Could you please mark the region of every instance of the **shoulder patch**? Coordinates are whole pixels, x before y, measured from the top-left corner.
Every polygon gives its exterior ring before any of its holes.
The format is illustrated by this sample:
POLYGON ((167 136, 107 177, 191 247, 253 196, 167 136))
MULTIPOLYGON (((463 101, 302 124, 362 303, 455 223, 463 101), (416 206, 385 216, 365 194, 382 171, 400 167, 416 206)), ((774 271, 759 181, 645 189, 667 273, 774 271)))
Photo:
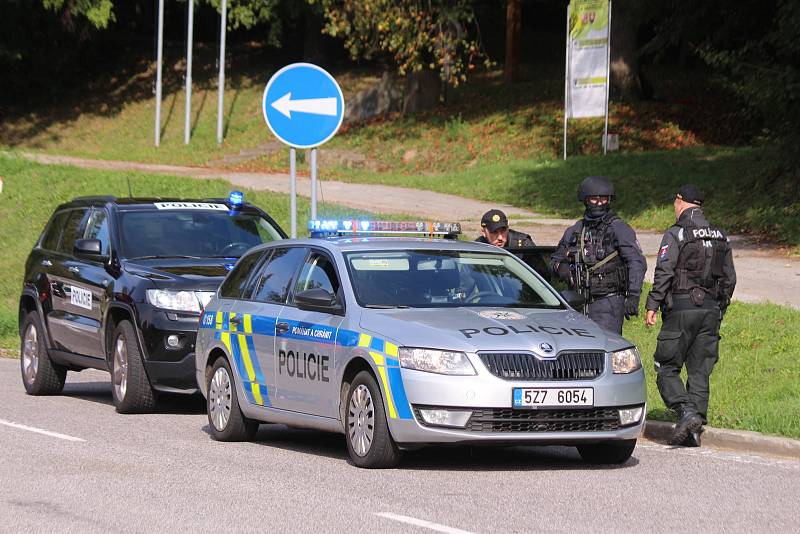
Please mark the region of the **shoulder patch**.
POLYGON ((659 253, 659 257, 662 258, 668 253, 669 245, 665 245, 661 247, 659 253))

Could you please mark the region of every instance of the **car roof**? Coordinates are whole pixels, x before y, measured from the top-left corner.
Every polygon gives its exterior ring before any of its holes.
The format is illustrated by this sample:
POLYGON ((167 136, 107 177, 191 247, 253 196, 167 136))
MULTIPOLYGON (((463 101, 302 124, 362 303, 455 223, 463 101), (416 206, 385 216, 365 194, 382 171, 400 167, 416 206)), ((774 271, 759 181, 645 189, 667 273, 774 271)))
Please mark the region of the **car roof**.
POLYGON ((343 252, 390 250, 452 250, 474 252, 505 253, 505 251, 495 246, 477 242, 440 239, 405 237, 351 237, 317 238, 302 238, 285 240, 280 242, 270 242, 258 248, 267 248, 271 246, 314 246, 343 252))
MULTIPOLYGON (((149 210, 154 209, 154 203, 174 202, 187 203, 215 203, 227 205, 227 199, 219 198, 192 199, 168 197, 124 197, 120 198, 112 196, 85 196, 83 197, 77 197, 59 206, 58 209, 65 209, 92 206, 100 206, 108 204, 113 204, 123 211, 134 210, 149 210)), ((257 207, 248 203, 244 203, 239 210, 242 211, 259 211, 257 207)))

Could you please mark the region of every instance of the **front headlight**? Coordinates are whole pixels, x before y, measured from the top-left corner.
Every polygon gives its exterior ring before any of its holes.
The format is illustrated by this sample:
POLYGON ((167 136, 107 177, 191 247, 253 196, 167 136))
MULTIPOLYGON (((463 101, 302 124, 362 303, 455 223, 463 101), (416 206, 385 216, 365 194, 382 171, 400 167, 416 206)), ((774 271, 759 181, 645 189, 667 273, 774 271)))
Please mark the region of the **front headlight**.
POLYGON ((476 371, 464 352, 455 352, 430 349, 401 347, 398 352, 401 367, 434 373, 452 375, 475 375, 476 371))
POLYGON ((207 303, 213 293, 210 293, 207 298, 200 296, 192 291, 177 291, 153 289, 148 289, 146 292, 148 302, 155 307, 167 310, 194 312, 201 313, 201 308, 207 303))
POLYGON ((612 353, 612 365, 613 373, 618 374, 625 374, 633 372, 641 368, 641 360, 638 351, 635 346, 624 350, 618 351, 612 353))

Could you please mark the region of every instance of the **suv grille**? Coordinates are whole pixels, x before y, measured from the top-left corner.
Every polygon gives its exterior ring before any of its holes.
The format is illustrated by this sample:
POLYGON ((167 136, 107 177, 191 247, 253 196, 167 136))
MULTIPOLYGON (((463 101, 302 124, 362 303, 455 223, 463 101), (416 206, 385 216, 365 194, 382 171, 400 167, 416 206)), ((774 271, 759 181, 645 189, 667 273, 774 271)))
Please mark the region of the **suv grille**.
POLYGON ((604 369, 605 353, 601 352, 561 352, 553 359, 540 359, 529 353, 479 353, 480 358, 489 371, 495 376, 508 380, 590 380, 596 378, 602 374, 604 369))
POLYGON ((575 432, 598 431, 613 431, 620 428, 619 413, 617 408, 589 408, 586 409, 516 410, 510 409, 489 409, 475 410, 466 427, 466 431, 486 433, 526 432, 575 432))

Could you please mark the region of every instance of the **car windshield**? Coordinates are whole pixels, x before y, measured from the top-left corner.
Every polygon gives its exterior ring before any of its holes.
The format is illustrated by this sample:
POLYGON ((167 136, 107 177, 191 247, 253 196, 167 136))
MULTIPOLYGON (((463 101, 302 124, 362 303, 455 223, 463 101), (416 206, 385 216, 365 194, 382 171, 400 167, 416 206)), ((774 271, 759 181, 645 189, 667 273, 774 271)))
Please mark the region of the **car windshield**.
POLYGON ((411 307, 415 308, 481 306, 503 307, 562 308, 562 304, 552 289, 515 257, 504 254, 458 251, 409 250, 405 251, 370 251, 347 253, 346 260, 355 295, 360 305, 374 308, 411 307))
POLYGON ((250 248, 265 242, 281 239, 279 232, 270 222, 256 212, 196 209, 155 210, 122 212, 121 217, 121 240, 123 256, 129 258, 203 257, 238 258, 250 248))

